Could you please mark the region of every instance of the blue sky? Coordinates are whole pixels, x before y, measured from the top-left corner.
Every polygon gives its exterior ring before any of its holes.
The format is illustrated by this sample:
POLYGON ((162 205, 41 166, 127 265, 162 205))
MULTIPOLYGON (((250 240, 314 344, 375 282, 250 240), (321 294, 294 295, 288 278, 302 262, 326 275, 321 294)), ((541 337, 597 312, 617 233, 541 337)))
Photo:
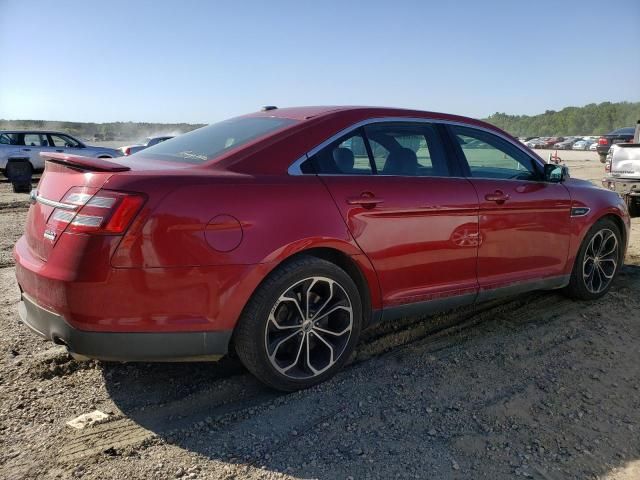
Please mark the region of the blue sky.
POLYGON ((546 110, 603 101, 640 100, 640 1, 535 1, 328 1, 237 1, 0 0, 0 46, 3 53, 0 80, 0 118, 87 121, 211 122, 255 110, 266 103, 281 106, 325 104, 349 104, 409 107, 482 117, 497 111, 519 114, 535 114, 546 110))

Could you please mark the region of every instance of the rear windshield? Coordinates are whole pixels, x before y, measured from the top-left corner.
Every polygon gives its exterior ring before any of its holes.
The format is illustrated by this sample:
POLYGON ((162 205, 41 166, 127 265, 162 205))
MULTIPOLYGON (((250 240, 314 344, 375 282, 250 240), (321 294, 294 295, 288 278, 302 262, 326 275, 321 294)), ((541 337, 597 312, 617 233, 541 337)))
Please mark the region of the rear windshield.
POLYGON ((242 117, 227 120, 204 127, 159 143, 134 154, 129 158, 140 157, 147 157, 162 160, 195 164, 199 164, 214 159, 232 149, 296 122, 290 119, 267 117, 242 117))

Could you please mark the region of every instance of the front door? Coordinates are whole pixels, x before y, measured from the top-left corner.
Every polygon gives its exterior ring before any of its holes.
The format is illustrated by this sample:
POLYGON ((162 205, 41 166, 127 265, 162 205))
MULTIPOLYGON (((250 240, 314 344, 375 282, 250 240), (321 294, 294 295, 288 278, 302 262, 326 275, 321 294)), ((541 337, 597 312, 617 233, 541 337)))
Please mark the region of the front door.
POLYGON ((570 235, 570 194, 563 184, 544 182, 540 168, 528 154, 506 140, 486 131, 470 127, 451 126, 451 134, 470 180, 475 188, 479 199, 480 246, 478 252, 478 280, 481 292, 479 300, 492 296, 491 290, 509 289, 515 293, 519 285, 525 289, 533 284, 541 288, 560 286, 567 280, 562 277, 568 258, 570 235))
POLYGON ((399 122, 370 125, 347 135, 321 150, 311 160, 331 194, 355 240, 371 261, 378 275, 385 311, 398 306, 458 298, 463 303, 474 301, 477 291, 476 266, 478 229, 478 199, 474 188, 466 178, 453 178, 453 168, 446 157, 440 135, 440 127, 428 124, 399 122))

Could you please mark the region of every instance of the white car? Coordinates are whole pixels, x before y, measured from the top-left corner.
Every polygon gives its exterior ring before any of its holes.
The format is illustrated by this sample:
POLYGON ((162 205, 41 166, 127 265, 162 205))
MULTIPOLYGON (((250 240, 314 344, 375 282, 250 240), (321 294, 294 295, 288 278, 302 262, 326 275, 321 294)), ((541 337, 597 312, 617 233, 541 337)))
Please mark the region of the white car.
POLYGON ((589 146, 589 150, 591 151, 595 151, 597 150, 597 146, 598 144, 599 143, 595 142, 593 143, 589 146))
POLYGON ((588 150, 593 143, 593 141, 591 140, 583 139, 574 143, 572 147, 573 150, 588 150))
POLYGON ((173 138, 173 136, 160 136, 158 137, 148 137, 144 140, 138 144, 126 146, 119 147, 118 151, 119 150, 126 156, 131 155, 135 153, 144 149, 173 138))
POLYGON ((90 146, 65 133, 52 131, 42 131, 0 130, 0 172, 7 177, 7 164, 16 161, 27 161, 32 172, 44 170, 44 160, 40 157, 40 152, 56 152, 98 158, 110 158, 123 156, 121 152, 111 148, 90 146))

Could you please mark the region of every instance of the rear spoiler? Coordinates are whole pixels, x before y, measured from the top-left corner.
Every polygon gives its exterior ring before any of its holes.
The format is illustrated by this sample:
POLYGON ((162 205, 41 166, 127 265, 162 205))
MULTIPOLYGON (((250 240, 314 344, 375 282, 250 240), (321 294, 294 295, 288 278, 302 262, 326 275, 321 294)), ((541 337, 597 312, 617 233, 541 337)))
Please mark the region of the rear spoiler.
POLYGON ((129 171, 130 167, 100 158, 95 158, 76 155, 71 155, 63 153, 53 152, 41 152, 40 156, 46 160, 55 163, 66 165, 72 167, 78 167, 85 170, 103 172, 120 172, 129 171))

